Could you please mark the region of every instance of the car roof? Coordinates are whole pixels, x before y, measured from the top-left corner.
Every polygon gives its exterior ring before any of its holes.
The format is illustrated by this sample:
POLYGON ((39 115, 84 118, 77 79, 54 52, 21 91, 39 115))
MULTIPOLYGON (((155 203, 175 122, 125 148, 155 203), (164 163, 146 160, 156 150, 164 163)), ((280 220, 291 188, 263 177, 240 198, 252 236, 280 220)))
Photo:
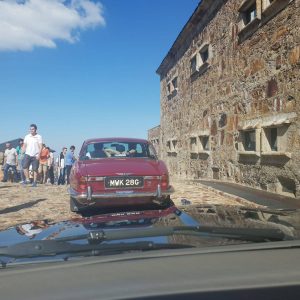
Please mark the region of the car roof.
POLYGON ((96 138, 88 139, 83 142, 86 144, 102 142, 117 142, 115 141, 122 142, 130 142, 143 143, 147 143, 149 142, 145 139, 132 138, 120 137, 111 137, 107 138, 96 138))

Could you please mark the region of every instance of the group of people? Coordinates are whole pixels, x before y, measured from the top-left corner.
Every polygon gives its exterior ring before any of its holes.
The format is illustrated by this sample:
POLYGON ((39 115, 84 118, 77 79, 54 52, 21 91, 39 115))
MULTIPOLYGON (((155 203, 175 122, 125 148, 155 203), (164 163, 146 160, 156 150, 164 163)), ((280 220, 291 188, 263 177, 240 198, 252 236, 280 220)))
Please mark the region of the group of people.
POLYGON ((76 147, 72 145, 68 152, 66 147, 63 147, 62 151, 59 156, 57 161, 58 171, 59 177, 58 175, 58 180, 57 184, 60 185, 66 184, 64 183, 70 184, 69 179, 72 166, 75 162, 76 160, 74 152, 76 147))
MULTIPOLYGON (((4 153, 3 176, 2 182, 8 181, 9 170, 11 170, 13 174, 15 183, 19 181, 18 174, 20 175, 21 183, 24 185, 31 184, 33 188, 37 186, 37 182, 45 184, 49 180, 51 184, 55 184, 55 164, 53 151, 43 143, 42 136, 37 133, 37 128, 36 124, 30 124, 30 132, 24 139, 20 139, 19 144, 15 149, 10 143, 6 143, 6 149, 4 153)), ((74 153, 75 147, 71 146, 69 151, 64 147, 57 161, 58 184, 69 184, 69 179, 71 168, 76 159, 74 153)))

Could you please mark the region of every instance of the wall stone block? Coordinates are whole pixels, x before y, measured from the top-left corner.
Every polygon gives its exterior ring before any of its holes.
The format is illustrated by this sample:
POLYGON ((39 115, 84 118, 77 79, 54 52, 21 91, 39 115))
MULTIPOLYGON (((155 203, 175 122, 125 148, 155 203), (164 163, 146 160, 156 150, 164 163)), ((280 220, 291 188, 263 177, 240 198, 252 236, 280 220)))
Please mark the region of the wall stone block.
POLYGON ((268 98, 275 96, 277 94, 278 90, 278 85, 276 79, 273 78, 267 82, 266 94, 268 98))
POLYGON ((250 67, 251 71, 251 75, 255 74, 256 73, 265 68, 265 64, 263 60, 259 59, 255 59, 251 64, 250 67))
POLYGON ((300 62, 300 46, 298 46, 294 48, 291 52, 289 56, 289 60, 292 65, 299 64, 300 62))

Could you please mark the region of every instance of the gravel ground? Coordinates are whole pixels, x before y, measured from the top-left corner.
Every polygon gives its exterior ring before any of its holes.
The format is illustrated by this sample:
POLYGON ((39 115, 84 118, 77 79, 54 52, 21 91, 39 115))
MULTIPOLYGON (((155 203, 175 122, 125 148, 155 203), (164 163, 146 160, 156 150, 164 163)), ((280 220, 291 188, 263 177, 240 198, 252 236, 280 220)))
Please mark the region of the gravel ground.
MULTIPOLYGON (((2 230, 15 225, 29 222, 33 220, 38 220, 47 219, 53 221, 58 221, 67 220, 74 217, 79 218, 77 214, 70 212, 69 207, 69 198, 66 186, 39 185, 36 189, 29 186, 23 187, 22 185, 14 183, 4 183, 0 182, 0 230, 2 230)), ((252 203, 236 197, 218 193, 203 186, 197 186, 176 182, 172 182, 176 192, 171 197, 174 203, 179 207, 182 205, 182 199, 188 200, 190 204, 217 205, 229 205, 258 207, 252 203)))

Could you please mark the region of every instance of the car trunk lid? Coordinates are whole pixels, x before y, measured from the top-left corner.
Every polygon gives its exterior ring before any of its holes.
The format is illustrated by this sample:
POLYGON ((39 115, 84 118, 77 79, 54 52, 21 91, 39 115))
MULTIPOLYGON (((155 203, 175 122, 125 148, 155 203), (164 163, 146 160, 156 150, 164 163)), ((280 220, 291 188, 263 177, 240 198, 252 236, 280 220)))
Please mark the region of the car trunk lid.
POLYGON ((157 160, 136 158, 126 159, 116 158, 100 159, 96 161, 86 161, 84 165, 84 170, 85 176, 122 176, 126 175, 128 176, 132 175, 137 176, 152 176, 159 175, 159 164, 157 160))
POLYGON ((160 181, 161 172, 159 169, 159 161, 150 159, 138 158, 125 159, 121 158, 108 158, 104 159, 100 159, 96 161, 85 161, 83 165, 84 166, 83 171, 85 177, 88 181, 88 185, 91 187, 93 192, 97 193, 101 193, 105 190, 110 193, 119 190, 129 189, 139 192, 143 192, 147 191, 155 192, 160 181), (129 180, 130 186, 125 186, 116 184, 120 181, 125 182, 129 180), (132 177, 135 183, 136 180, 142 183, 135 186, 131 185, 132 177), (117 186, 111 186, 106 183, 112 180, 117 186))

